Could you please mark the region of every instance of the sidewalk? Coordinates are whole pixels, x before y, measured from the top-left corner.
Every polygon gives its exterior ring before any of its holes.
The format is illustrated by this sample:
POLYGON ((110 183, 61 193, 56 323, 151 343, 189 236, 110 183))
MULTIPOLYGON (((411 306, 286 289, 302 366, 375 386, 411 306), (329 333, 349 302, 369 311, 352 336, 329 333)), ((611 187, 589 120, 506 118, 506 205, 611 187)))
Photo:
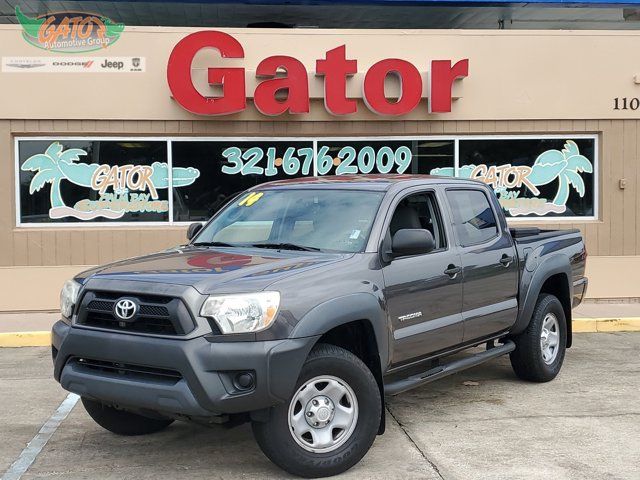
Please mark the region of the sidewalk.
POLYGON ((635 317, 640 317, 640 303, 583 303, 572 311, 574 318, 612 318, 635 317))
MULTIPOLYGON (((627 331, 640 331, 640 303, 584 303, 573 311, 573 331, 577 333, 627 331)), ((50 344, 49 335, 51 327, 59 317, 59 313, 33 312, 25 313, 0 313, 0 347, 11 346, 45 346, 50 344)))
POLYGON ((51 313, 41 312, 11 313, 0 313, 0 333, 13 332, 49 331, 54 323, 57 321, 60 316, 58 312, 51 313))
POLYGON ((59 317, 59 313, 35 312, 27 312, 23 313, 0 313, 0 347, 16 347, 39 346, 47 346, 51 344, 50 337, 50 332, 52 325, 56 322, 59 317))
POLYGON ((640 303, 584 303, 573 310, 573 331, 577 333, 594 332, 639 331, 640 331, 640 303))

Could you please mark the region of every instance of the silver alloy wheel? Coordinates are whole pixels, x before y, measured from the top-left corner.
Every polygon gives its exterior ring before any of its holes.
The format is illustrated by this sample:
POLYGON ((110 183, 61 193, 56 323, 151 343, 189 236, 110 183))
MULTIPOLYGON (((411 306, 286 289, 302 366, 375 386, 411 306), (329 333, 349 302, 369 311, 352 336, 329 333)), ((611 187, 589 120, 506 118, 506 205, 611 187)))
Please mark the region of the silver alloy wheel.
POLYGON ((324 375, 310 379, 301 386, 294 395, 289 406, 288 419, 289 429, 296 443, 309 452, 318 453, 325 453, 337 449, 349 439, 356 427, 358 418, 358 402, 355 394, 349 385, 343 380, 333 376, 324 375))
POLYGON ((540 342, 541 349, 543 360, 547 365, 551 365, 555 360, 559 351, 560 333, 559 322, 555 314, 551 313, 547 313, 542 322, 542 328, 540 342))

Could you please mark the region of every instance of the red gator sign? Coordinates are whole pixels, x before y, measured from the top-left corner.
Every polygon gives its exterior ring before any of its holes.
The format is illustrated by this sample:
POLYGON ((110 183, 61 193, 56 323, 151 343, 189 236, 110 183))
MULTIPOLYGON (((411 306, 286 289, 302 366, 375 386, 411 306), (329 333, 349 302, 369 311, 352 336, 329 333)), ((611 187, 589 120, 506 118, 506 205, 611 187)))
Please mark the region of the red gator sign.
MULTIPOLYGON (((223 86, 223 95, 218 97, 207 97, 200 94, 194 86, 191 76, 191 64, 196 53, 203 48, 216 48, 223 58, 244 58, 243 46, 231 35, 217 31, 201 31, 189 35, 178 42, 171 53, 167 68, 168 83, 174 99, 184 108, 192 113, 204 115, 227 115, 245 110, 247 102, 244 67, 208 67, 208 84, 223 86)), ((304 65, 294 57, 278 55, 265 58, 257 66, 256 77, 263 78, 257 86, 253 95, 254 106, 262 113, 271 116, 285 113, 298 114, 309 113, 310 105, 308 73, 304 65)), ((365 103, 370 110, 381 115, 404 115, 414 110, 420 103, 424 86, 421 72, 410 62, 400 59, 384 59, 371 66, 366 72, 363 83, 363 96, 365 103), (384 85, 387 75, 398 75, 401 85, 400 98, 390 100, 385 96, 384 85)), ((316 61, 316 76, 324 77, 325 108, 334 115, 347 115, 357 113, 357 99, 347 97, 346 88, 349 78, 358 72, 357 59, 346 59, 346 46, 342 45, 326 52, 325 57, 316 61)), ((429 113, 451 112, 452 86, 455 80, 468 76, 468 59, 463 59, 452 65, 451 60, 431 60, 428 101, 429 113)))

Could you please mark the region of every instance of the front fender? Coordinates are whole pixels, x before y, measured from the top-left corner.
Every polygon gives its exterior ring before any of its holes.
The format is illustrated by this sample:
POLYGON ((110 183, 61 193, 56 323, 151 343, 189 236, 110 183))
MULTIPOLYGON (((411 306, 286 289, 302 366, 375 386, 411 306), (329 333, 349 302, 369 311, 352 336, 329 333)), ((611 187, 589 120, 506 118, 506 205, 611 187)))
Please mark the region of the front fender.
POLYGON ((332 299, 319 305, 308 312, 298 323, 291 334, 291 338, 307 337, 321 335, 336 327, 353 321, 362 320, 368 321, 371 325, 374 333, 383 373, 388 365, 389 353, 389 337, 388 324, 384 307, 383 300, 370 293, 355 293, 332 299))
MULTIPOLYGON (((511 331, 512 334, 519 334, 527 328, 543 285, 547 279, 556 274, 564 274, 567 279, 570 298, 572 298, 571 269, 569 258, 565 254, 557 253, 541 260, 533 272, 530 272, 527 268, 523 269, 519 299, 520 307, 518 317, 511 331)), ((570 317, 566 321, 571 322, 570 317)))

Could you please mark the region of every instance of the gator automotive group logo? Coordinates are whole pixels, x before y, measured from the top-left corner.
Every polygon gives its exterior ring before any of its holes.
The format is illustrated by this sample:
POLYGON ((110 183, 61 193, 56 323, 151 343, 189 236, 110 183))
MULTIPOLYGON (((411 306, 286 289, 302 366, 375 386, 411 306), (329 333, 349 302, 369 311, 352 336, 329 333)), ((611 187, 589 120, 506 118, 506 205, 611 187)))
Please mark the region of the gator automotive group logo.
POLYGON ((54 52, 77 53, 93 51, 108 47, 118 40, 125 27, 123 23, 115 23, 110 19, 106 17, 83 12, 54 12, 32 17, 25 15, 17 5, 14 13, 23 28, 23 36, 26 41, 37 47, 54 52))

